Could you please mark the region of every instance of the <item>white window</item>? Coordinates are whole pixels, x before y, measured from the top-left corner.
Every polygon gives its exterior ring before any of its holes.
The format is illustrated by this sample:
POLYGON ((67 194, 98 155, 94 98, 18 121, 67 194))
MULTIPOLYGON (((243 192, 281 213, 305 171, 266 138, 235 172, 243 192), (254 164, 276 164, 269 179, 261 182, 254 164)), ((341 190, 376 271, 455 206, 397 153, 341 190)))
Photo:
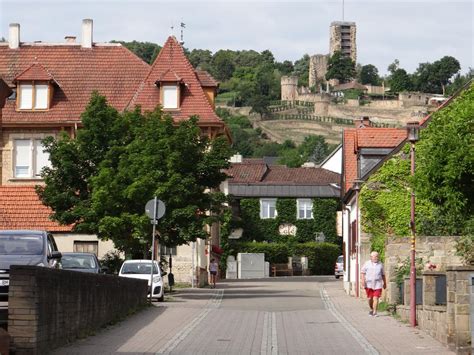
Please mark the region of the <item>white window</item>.
POLYGON ((19 109, 24 110, 43 110, 48 109, 49 105, 49 86, 46 84, 20 84, 19 87, 19 109))
POLYGON ((48 85, 36 85, 35 88, 35 109, 47 109, 48 107, 48 85))
POLYGON ((300 219, 313 219, 313 211, 312 213, 313 207, 313 203, 311 199, 297 199, 297 207, 298 213, 297 218, 300 219))
POLYGON ((168 109, 174 109, 178 108, 178 86, 176 85, 164 85, 163 88, 163 108, 168 109))
POLYGON ((20 102, 19 107, 21 109, 32 109, 33 105, 33 85, 20 85, 20 94, 19 98, 20 102))
POLYGON ((39 178, 43 167, 50 166, 49 158, 49 154, 43 151, 44 149, 40 139, 16 139, 14 142, 14 176, 17 178, 39 178))
POLYGON ((276 199, 261 199, 260 202, 260 216, 263 220, 264 219, 276 218, 277 214, 276 205, 276 199))

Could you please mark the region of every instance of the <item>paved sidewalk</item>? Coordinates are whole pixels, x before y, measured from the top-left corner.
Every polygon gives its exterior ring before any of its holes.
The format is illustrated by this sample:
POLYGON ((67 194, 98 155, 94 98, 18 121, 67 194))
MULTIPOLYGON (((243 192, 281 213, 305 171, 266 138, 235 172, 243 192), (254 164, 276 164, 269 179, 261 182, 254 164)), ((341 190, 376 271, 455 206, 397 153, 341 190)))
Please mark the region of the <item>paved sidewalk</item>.
POLYGON ((445 346, 421 330, 412 328, 407 324, 403 323, 384 313, 380 313, 378 318, 368 316, 368 305, 366 299, 360 299, 347 295, 343 289, 341 282, 326 282, 321 284, 329 298, 329 302, 333 304, 336 311, 344 317, 376 350, 379 354, 425 354, 429 353, 434 354, 455 354, 448 350, 445 346))

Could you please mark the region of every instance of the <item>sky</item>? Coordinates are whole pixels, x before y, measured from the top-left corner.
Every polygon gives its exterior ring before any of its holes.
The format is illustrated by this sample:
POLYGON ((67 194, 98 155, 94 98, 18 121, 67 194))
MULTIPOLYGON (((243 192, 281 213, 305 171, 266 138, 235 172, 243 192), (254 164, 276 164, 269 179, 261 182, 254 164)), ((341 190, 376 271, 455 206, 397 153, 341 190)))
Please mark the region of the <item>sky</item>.
POLYGON ((258 51, 270 50, 278 61, 299 59, 305 54, 325 54, 329 52, 329 26, 332 21, 355 21, 357 26, 357 62, 363 65, 372 64, 378 68, 380 74, 386 74, 388 65, 398 58, 401 67, 411 73, 415 71, 419 63, 436 61, 446 55, 453 56, 460 61, 463 74, 474 65, 474 0, 326 0, 299 1, 265 0, 164 1, 160 0, 35 0, 0 0, 0 37, 8 38, 8 27, 10 23, 21 23, 21 41, 64 42, 65 35, 76 35, 80 42, 82 18, 91 18, 94 22, 94 42, 107 42, 111 40, 146 41, 162 45, 170 34, 180 37, 179 26, 181 22, 185 23, 184 36, 185 46, 189 49, 208 49, 214 52, 220 49, 244 50, 251 49, 258 51))

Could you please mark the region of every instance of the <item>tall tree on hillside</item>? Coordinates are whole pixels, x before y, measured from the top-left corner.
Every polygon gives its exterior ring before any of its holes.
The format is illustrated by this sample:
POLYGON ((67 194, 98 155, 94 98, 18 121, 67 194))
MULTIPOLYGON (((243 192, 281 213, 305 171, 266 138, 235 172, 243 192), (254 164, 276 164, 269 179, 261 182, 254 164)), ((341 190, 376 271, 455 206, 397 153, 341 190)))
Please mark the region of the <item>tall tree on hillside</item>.
POLYGON ((212 59, 212 53, 210 50, 194 49, 187 55, 188 59, 194 68, 198 68, 209 71, 212 59))
POLYGON ((394 71, 394 72, 390 77, 389 84, 390 82, 390 91, 398 93, 399 92, 405 91, 409 91, 413 89, 413 85, 410 77, 404 69, 399 68, 394 71))
POLYGON ((419 66, 413 76, 414 78, 415 89, 423 92, 434 93, 441 93, 444 95, 446 92, 446 85, 450 84, 450 80, 460 69, 460 65, 458 60, 450 56, 446 56, 432 63, 420 63, 419 66))
POLYGON ((380 83, 380 78, 378 74, 378 70, 374 65, 370 64, 362 66, 359 78, 360 83, 366 85, 364 84, 379 85, 380 83))
POLYGON ((328 60, 328 69, 326 75, 327 80, 333 79, 337 79, 341 83, 348 82, 355 78, 356 73, 355 70, 355 64, 353 60, 349 57, 344 56, 340 51, 336 51, 328 60))
POLYGON ((460 68, 460 64, 458 60, 451 56, 445 56, 434 63, 435 77, 440 83, 442 88, 442 94, 445 95, 446 91, 446 85, 450 83, 450 79, 457 73, 459 72, 460 68))
POLYGON ((398 68, 399 70, 399 67, 400 63, 398 59, 395 59, 387 68, 388 71, 393 75, 398 68))
POLYGON ((79 131, 77 139, 73 140, 63 137, 57 140, 50 138, 45 141, 46 151, 50 152, 52 167, 44 170, 42 175, 46 185, 37 189, 42 202, 54 210, 53 218, 62 223, 76 223, 75 230, 96 233, 100 238, 111 239, 117 248, 133 255, 146 253, 150 248, 151 228, 148 218, 144 213, 144 204, 156 194, 166 205, 167 213, 160 221, 159 229, 161 241, 168 245, 178 245, 199 237, 205 237, 204 227, 210 218, 203 212, 219 207, 220 194, 211 192, 225 179, 222 169, 228 166, 230 152, 226 142, 220 139, 210 142, 202 136, 195 117, 176 126, 170 117, 165 116, 159 110, 143 115, 138 109, 120 115, 107 105, 104 98, 95 94, 83 117, 84 128, 79 131))
POLYGON ((309 84, 309 70, 310 56, 306 53, 302 58, 294 62, 294 70, 293 75, 297 76, 298 78, 298 85, 301 86, 306 86, 306 88, 309 84))
POLYGON ((222 81, 230 79, 235 69, 234 60, 234 55, 232 51, 226 50, 220 50, 215 53, 212 59, 212 73, 217 79, 222 81))
POLYGON ((448 85, 448 86, 446 90, 448 95, 452 95, 459 90, 464 86, 471 80, 474 79, 474 68, 469 68, 468 72, 466 74, 462 75, 460 73, 456 74, 452 81, 452 83, 448 85))

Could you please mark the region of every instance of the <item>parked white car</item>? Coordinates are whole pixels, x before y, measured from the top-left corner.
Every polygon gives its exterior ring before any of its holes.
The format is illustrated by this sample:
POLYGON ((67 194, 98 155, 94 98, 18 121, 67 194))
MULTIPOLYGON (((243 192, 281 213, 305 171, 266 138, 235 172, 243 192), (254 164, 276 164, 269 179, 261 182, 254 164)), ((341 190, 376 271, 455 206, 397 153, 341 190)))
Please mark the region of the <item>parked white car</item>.
MULTIPOLYGON (((150 297, 151 260, 126 260, 122 265, 121 270, 120 268, 119 276, 123 277, 139 279, 146 280, 148 281, 148 297, 150 297)), ((156 299, 161 302, 164 300, 164 295, 162 275, 161 270, 157 261, 153 261, 153 284, 151 288, 152 292, 151 299, 156 299)))
POLYGON ((340 255, 337 259, 337 260, 335 264, 335 278, 338 279, 342 276, 344 275, 344 259, 343 255, 340 255))

